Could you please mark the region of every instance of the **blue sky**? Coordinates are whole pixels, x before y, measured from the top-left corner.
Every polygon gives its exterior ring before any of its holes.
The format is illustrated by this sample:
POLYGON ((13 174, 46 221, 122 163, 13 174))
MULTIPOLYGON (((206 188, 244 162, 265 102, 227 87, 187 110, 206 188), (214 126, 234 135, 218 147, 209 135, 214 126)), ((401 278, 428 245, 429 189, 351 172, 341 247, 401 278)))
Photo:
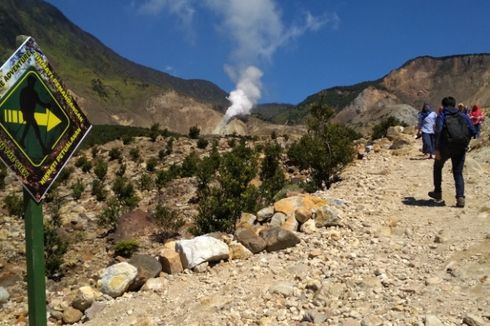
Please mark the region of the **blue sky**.
POLYGON ((205 79, 213 82, 228 92, 234 90, 239 82, 246 79, 245 67, 256 67, 256 73, 247 85, 252 86, 251 102, 279 102, 296 104, 315 92, 328 87, 352 84, 381 77, 410 59, 423 55, 441 56, 459 54, 490 52, 490 1, 482 0, 256 0, 48 0, 76 24, 96 37, 119 54, 135 62, 187 79, 205 79))

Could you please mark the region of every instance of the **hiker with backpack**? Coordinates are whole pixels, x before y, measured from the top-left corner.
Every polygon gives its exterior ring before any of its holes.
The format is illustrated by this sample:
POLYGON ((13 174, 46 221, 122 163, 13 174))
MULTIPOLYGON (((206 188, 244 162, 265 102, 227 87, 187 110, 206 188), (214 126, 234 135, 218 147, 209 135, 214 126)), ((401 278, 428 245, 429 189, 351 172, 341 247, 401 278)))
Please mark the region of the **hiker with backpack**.
POLYGON ((432 159, 435 151, 435 146, 434 131, 434 127, 437 115, 432 109, 430 105, 425 102, 422 108, 418 115, 418 129, 417 138, 422 137, 423 146, 422 151, 425 154, 429 154, 428 159, 432 159))
POLYGON ((484 115, 481 109, 478 105, 474 105, 469 113, 470 117, 476 132, 474 138, 479 138, 480 134, 480 130, 481 124, 484 120, 484 115))
POLYGON ((435 158, 433 170, 434 191, 428 192, 428 196, 438 201, 442 201, 442 190, 441 186, 442 180, 442 170, 445 163, 448 159, 451 159, 453 176, 454 177, 456 192, 456 207, 465 207, 464 185, 463 170, 466 153, 470 140, 476 133, 472 123, 468 116, 456 108, 456 100, 452 97, 446 97, 442 99, 442 109, 436 119, 435 134, 435 158))

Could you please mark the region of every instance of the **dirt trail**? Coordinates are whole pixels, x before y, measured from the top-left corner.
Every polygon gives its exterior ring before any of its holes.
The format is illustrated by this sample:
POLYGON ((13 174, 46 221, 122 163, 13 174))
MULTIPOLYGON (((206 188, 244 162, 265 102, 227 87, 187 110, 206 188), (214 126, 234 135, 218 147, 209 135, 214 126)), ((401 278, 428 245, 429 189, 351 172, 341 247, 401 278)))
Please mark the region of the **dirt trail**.
POLYGON ((347 205, 339 209, 342 220, 346 227, 321 229, 313 235, 300 234, 301 244, 281 252, 257 254, 247 261, 233 261, 220 264, 205 272, 166 276, 167 287, 163 293, 140 292, 127 294, 114 301, 86 325, 295 325, 313 323, 327 325, 423 325, 425 315, 433 315, 445 325, 460 325, 467 314, 474 315, 488 323, 490 319, 490 252, 490 165, 481 158, 489 158, 488 152, 469 153, 465 169, 466 189, 466 208, 455 208, 454 189, 450 161, 444 169, 443 182, 443 195, 447 206, 436 206, 426 195, 432 188, 432 160, 421 159, 418 150, 420 144, 414 142, 404 155, 394 156, 390 150, 369 154, 366 160, 357 161, 344 172, 344 180, 320 195, 342 199, 347 205))

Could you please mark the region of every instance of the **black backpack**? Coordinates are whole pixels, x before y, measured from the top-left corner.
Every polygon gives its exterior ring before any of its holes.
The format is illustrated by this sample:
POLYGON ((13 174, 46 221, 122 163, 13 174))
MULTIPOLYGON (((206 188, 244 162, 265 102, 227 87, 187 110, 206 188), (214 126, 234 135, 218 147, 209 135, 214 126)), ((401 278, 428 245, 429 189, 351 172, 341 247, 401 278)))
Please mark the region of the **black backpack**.
POLYGON ((444 142, 446 145, 448 150, 453 151, 464 151, 467 147, 470 141, 471 137, 470 131, 467 124, 466 120, 462 114, 458 112, 453 113, 446 113, 445 118, 445 123, 442 131, 442 135, 444 138, 444 142))

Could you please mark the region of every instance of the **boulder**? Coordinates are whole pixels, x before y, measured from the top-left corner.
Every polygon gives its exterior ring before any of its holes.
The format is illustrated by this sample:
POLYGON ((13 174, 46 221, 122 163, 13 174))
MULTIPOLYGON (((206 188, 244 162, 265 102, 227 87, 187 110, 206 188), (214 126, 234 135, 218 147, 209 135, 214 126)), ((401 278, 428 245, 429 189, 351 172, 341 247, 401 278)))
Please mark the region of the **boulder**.
POLYGON ((141 289, 143 291, 149 291, 161 293, 164 292, 164 291, 168 284, 168 282, 165 278, 161 277, 157 278, 152 278, 148 279, 141 289))
POLYGON ((76 291, 74 300, 72 301, 72 305, 74 308, 83 312, 91 306, 95 300, 97 295, 96 294, 95 290, 93 289, 89 286, 82 286, 76 291))
POLYGON ((0 287, 0 305, 8 302, 9 298, 10 298, 10 294, 9 293, 4 287, 0 287))
POLYGON ((283 228, 290 231, 294 231, 294 232, 298 231, 299 225, 299 223, 295 217, 296 216, 292 216, 288 217, 284 224, 282 225, 282 229, 283 228))
POLYGON ((318 229, 317 229, 315 220, 311 219, 307 221, 300 226, 300 231, 306 234, 311 234, 315 233, 318 229))
POLYGON ((268 252, 280 250, 294 246, 300 242, 300 239, 291 231, 278 227, 272 227, 261 231, 260 236, 266 241, 266 249, 268 252))
MULTIPOLYGON (((167 273, 168 274, 174 274, 179 273, 183 271, 183 267, 181 261, 179 253, 174 249, 171 249, 164 248, 160 253, 159 257, 160 263, 162 267, 163 272, 167 273)), ((175 249, 175 241, 174 243, 174 247, 175 249)))
POLYGON ((276 212, 272 217, 270 223, 271 226, 281 227, 286 221, 288 217, 287 215, 281 212, 276 212))
POLYGON ((307 220, 311 219, 312 215, 312 211, 311 210, 304 207, 300 207, 295 210, 295 214, 294 214, 297 221, 302 224, 306 222, 307 220))
POLYGON ((210 262, 224 260, 229 258, 229 247, 222 241, 209 236, 204 235, 188 240, 180 240, 176 242, 176 249, 180 256, 184 268, 188 268, 191 269, 204 262, 210 262))
POLYGON ((103 302, 101 302, 95 301, 85 312, 85 316, 90 320, 94 319, 97 314, 101 312, 105 308, 107 304, 103 302))
POLYGON ((125 262, 122 262, 117 264, 110 266, 103 271, 101 281, 101 292, 110 296, 114 298, 122 295, 128 289, 131 284, 135 279, 138 273, 137 268, 130 264, 125 262))
POLYGON ((250 229, 246 228, 240 228, 242 229, 237 229, 235 233, 235 236, 238 242, 239 242, 243 245, 253 253, 257 253, 265 249, 266 245, 266 244, 263 238, 262 238, 256 234, 250 229))
POLYGON ((247 259, 252 256, 253 256, 253 254, 250 250, 240 243, 235 241, 229 244, 230 254, 230 259, 236 259, 243 260, 247 259))
POLYGON ((270 220, 274 213, 274 208, 273 206, 269 206, 258 211, 257 214, 257 221, 260 222, 265 222, 270 220))
POLYGON ((141 255, 137 254, 132 256, 128 263, 136 267, 138 271, 137 275, 135 279, 130 286, 128 290, 135 291, 139 290, 145 283, 148 279, 153 278, 159 275, 162 270, 162 265, 154 257, 147 255, 141 255))
POLYGON ((64 310, 63 315, 63 322, 66 324, 73 324, 79 321, 80 321, 83 316, 83 313, 79 310, 72 307, 68 307, 68 308, 64 310))
POLYGON ((239 219, 238 223, 238 227, 249 227, 253 226, 257 218, 255 215, 248 213, 241 213, 240 219, 239 219))
MULTIPOLYGON (((297 208, 302 207, 304 202, 303 196, 293 196, 291 197, 285 198, 278 201, 274 203, 274 211, 276 212, 275 216, 278 212, 282 213, 287 216, 293 216, 293 215, 297 208)), ((274 215, 272 218, 274 219, 274 215)))
POLYGON ((113 237, 114 241, 129 240, 134 239, 140 236, 145 236, 154 233, 157 228, 155 224, 150 218, 149 214, 139 209, 137 209, 122 216, 118 221, 113 237))
POLYGON ((334 209, 329 207, 330 206, 325 205, 316 211, 315 217, 316 227, 326 227, 338 224, 339 220, 338 214, 334 209))

